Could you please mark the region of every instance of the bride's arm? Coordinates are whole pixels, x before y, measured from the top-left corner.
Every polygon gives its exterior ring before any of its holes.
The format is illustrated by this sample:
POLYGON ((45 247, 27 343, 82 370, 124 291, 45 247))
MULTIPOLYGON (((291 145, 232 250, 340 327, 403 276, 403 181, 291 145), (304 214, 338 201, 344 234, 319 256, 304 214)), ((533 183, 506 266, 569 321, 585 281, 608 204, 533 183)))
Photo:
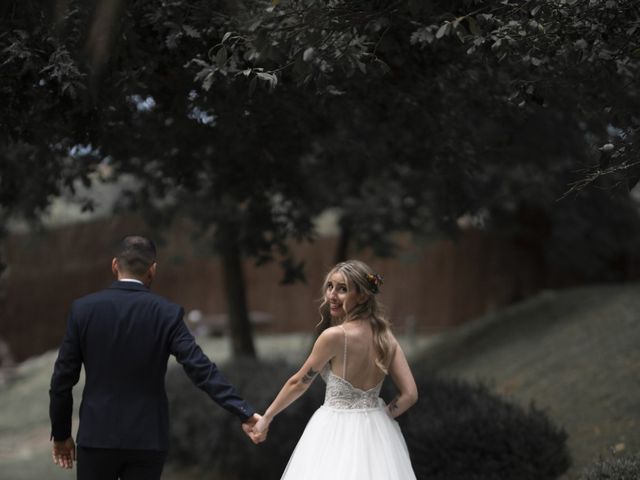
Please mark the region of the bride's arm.
POLYGON ((329 361, 335 356, 339 346, 339 342, 343 341, 343 333, 335 327, 326 330, 319 336, 314 345, 311 353, 299 371, 292 376, 284 385, 274 400, 254 427, 253 431, 260 434, 267 431, 269 425, 275 416, 285 409, 305 392, 323 367, 329 361))
POLYGON ((418 393, 416 384, 405 355, 396 339, 396 344, 394 352, 389 368, 389 374, 398 389, 399 393, 387 406, 388 413, 394 418, 398 417, 418 401, 418 393))

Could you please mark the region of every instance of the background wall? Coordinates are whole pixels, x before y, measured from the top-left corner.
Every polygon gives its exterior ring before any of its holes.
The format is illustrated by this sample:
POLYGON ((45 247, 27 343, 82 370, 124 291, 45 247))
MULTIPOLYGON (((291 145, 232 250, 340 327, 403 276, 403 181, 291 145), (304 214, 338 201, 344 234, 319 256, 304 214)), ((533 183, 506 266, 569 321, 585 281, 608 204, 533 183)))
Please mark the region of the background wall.
MULTIPOLYGON (((380 295, 397 330, 415 329, 420 332, 441 331, 486 312, 528 296, 539 288, 537 266, 517 245, 470 229, 458 241, 440 240, 422 245, 414 245, 406 238, 398 238, 403 247, 393 259, 372 259, 367 251, 355 256, 371 263, 384 277, 385 282, 380 295)), ((55 228, 45 232, 12 234, 5 243, 9 269, 4 280, 4 296, 0 303, 0 336, 8 343, 15 359, 20 360, 58 346, 64 331, 68 308, 73 299, 109 285, 112 280, 110 264, 113 243, 127 233, 147 231, 140 219, 134 216, 123 216, 55 228)), ((327 270, 333 265, 336 238, 320 238, 315 243, 295 246, 296 255, 305 262, 308 284, 280 285, 281 272, 277 263, 256 268, 249 259, 244 266, 249 306, 255 317, 269 320, 256 326, 262 332, 309 331, 318 321, 317 309, 321 283, 327 270)), ((208 253, 206 243, 192 240, 192 232, 186 223, 169 230, 159 252, 159 273, 152 290, 183 305, 188 313, 192 308, 202 311, 206 321, 217 323, 223 321, 225 312, 224 293, 218 259, 208 253)))

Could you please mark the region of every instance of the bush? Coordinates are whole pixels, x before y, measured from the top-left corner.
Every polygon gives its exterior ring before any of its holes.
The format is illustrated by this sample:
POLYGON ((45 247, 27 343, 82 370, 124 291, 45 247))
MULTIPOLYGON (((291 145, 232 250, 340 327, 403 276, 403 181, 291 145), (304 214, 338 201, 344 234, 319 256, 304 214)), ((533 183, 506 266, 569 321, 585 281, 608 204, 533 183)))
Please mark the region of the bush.
POLYGON ((638 480, 640 477, 640 454, 635 454, 631 455, 617 455, 609 459, 601 460, 586 468, 580 477, 580 480, 638 480))
MULTIPOLYGON (((491 392, 481 384, 472 384, 449 378, 439 377, 426 373, 417 373, 416 378, 420 395, 419 403, 399 420, 407 442, 416 476, 420 480, 548 480, 557 478, 570 467, 570 458, 566 444, 567 434, 552 424, 544 412, 532 406, 527 410, 506 401, 491 392)), ((385 388, 387 396, 391 392, 385 388)))
MULTIPOLYGON (((399 419, 408 445, 414 469, 418 480, 553 480, 567 470, 570 463, 566 445, 566 434, 552 424, 543 412, 532 407, 527 411, 490 393, 486 387, 434 376, 429 373, 417 373, 416 378, 421 396, 417 405, 399 419)), ((171 435, 170 462, 199 467, 205 474, 203 478, 233 480, 256 478, 263 480, 279 479, 294 448, 308 420, 323 401, 324 387, 322 380, 316 380, 308 392, 279 415, 270 429, 268 440, 258 447, 254 446, 241 430, 238 419, 212 403, 208 397, 193 386, 180 368, 169 371, 167 382, 171 413, 171 435)), ((244 360, 233 362, 222 367, 222 371, 254 407, 262 412, 273 399, 286 379, 294 372, 294 368, 284 362, 261 362, 244 360)), ((389 381, 385 383, 382 396, 388 401, 395 395, 389 381)))
MULTIPOLYGON (((279 415, 270 428, 268 440, 257 447, 245 436, 236 417, 213 403, 208 396, 194 386, 179 366, 170 370, 167 376, 167 392, 169 397, 171 420, 169 462, 198 468, 207 474, 202 478, 233 480, 256 478, 267 480, 279 479, 296 444, 313 412, 322 404, 324 392, 323 382, 317 379, 307 393, 279 415)), ((221 367, 222 372, 254 408, 261 412, 270 404, 285 381, 295 372, 295 368, 283 361, 266 363, 245 359, 236 360, 221 367)))

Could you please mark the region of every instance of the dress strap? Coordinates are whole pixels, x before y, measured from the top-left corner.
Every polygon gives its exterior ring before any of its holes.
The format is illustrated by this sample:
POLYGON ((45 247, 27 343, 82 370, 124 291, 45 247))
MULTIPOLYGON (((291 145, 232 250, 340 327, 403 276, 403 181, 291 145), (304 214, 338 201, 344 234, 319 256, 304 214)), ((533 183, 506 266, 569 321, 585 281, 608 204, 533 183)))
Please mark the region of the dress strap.
POLYGON ((344 335, 344 344, 343 365, 343 373, 342 378, 346 380, 346 375, 347 355, 347 335, 346 330, 343 325, 340 325, 343 331, 344 335))

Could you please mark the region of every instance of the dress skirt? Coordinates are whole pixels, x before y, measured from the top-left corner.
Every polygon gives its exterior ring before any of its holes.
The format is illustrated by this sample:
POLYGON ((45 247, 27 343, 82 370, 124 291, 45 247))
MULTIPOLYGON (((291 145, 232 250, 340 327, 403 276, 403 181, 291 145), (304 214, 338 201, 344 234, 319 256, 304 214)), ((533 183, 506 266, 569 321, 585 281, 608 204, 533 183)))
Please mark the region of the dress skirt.
POLYGON ((389 416, 384 407, 384 402, 379 398, 379 408, 355 409, 336 408, 324 405, 319 408, 310 419, 286 467, 281 480, 416 480, 411 464, 407 447, 398 423, 389 416))

